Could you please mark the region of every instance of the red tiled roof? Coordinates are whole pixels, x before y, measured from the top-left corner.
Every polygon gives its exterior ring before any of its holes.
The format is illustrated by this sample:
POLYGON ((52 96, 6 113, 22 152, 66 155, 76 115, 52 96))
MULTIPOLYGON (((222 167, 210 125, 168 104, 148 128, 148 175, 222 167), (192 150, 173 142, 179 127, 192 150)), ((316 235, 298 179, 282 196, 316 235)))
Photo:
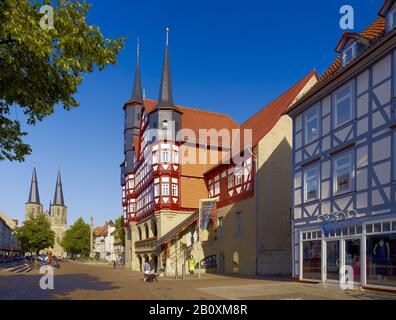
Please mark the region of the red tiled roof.
MULTIPOLYGON (((189 129, 193 130, 197 138, 199 137, 199 129, 213 129, 220 130, 225 129, 230 130, 239 128, 239 124, 228 115, 204 110, 191 108, 183 106, 176 106, 176 109, 182 113, 182 129, 189 129)), ((145 108, 148 113, 152 111, 158 102, 150 99, 145 99, 144 104, 145 108)))
MULTIPOLYGON (((334 61, 322 75, 319 80, 299 101, 300 102, 304 100, 313 94, 317 91, 330 79, 344 69, 341 65, 341 57, 339 53, 334 61)), ((357 34, 361 37, 365 38, 366 40, 373 41, 380 37, 385 31, 386 25, 386 21, 383 17, 379 17, 369 26, 362 32, 357 34)), ((289 110, 294 109, 298 102, 292 106, 289 110)))
POLYGON ((259 141, 265 137, 267 133, 271 131, 271 130, 279 120, 284 113, 298 96, 304 88, 313 77, 318 78, 316 71, 312 71, 306 76, 292 87, 261 110, 258 112, 244 123, 242 124, 241 129, 252 129, 253 138, 252 141, 255 147, 259 141))

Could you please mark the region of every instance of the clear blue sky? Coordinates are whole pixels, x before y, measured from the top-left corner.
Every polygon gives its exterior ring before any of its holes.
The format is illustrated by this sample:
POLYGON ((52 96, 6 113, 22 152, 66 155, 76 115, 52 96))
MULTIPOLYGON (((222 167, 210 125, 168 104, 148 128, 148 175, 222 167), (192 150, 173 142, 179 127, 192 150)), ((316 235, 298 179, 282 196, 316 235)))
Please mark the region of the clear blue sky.
MULTIPOLYGON (((82 215, 87 221, 92 214, 96 226, 121 214, 119 167, 123 157, 123 104, 130 96, 134 71, 136 36, 141 38, 142 81, 148 97, 156 99, 158 94, 165 39, 164 27, 171 27, 170 44, 174 97, 177 104, 227 113, 240 123, 244 121, 296 82, 314 68, 321 74, 335 57, 334 49, 342 33, 339 24, 341 5, 350 4, 355 8, 355 30, 360 31, 375 19, 383 0, 342 0, 320 1, 314 0, 288 1, 241 1, 221 0, 178 1, 88 0, 93 6, 89 15, 89 22, 100 26, 106 37, 128 36, 127 46, 120 54, 118 64, 99 72, 86 76, 77 96, 81 107, 70 112, 58 108, 56 114, 34 127, 23 126, 29 135, 26 141, 32 145, 33 152, 24 163, 0 162, 0 209, 11 217, 23 220, 33 165, 37 166, 41 201, 47 207, 54 195, 57 169, 61 167, 66 205, 68 206, 69 225, 82 215)), ((20 110, 17 116, 22 119, 20 110)))

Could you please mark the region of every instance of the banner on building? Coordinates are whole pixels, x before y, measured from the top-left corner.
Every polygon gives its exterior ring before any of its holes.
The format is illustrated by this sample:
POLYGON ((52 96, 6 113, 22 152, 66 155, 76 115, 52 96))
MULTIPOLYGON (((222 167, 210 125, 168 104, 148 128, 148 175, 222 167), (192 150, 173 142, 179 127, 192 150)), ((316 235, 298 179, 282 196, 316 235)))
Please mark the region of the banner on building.
POLYGON ((199 213, 200 225, 200 229, 202 230, 206 230, 208 226, 211 219, 216 223, 217 221, 217 213, 216 213, 218 198, 213 198, 211 199, 201 199, 200 202, 199 213))

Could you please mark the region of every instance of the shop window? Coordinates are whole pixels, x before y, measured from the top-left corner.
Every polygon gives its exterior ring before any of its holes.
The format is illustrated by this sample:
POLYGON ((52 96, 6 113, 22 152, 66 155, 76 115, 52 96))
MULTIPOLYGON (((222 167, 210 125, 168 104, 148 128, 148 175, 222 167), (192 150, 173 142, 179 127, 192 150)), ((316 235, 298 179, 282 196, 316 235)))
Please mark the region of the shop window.
POLYGON ((315 241, 307 241, 303 242, 303 279, 321 280, 321 257, 322 253, 321 246, 321 240, 315 241))
POLYGON ((349 154, 336 158, 334 162, 334 193, 339 194, 348 192, 352 190, 353 180, 353 159, 352 154, 349 154))
POLYGON ((371 236, 367 237, 367 284, 374 285, 396 287, 396 234, 384 234, 382 235, 371 236))
POLYGON ((319 167, 317 166, 309 169, 305 172, 304 176, 305 184, 305 201, 309 201, 316 200, 319 198, 319 167))
POLYGON ((353 85, 349 84, 336 92, 334 97, 335 105, 335 127, 338 127, 352 120, 353 111, 352 104, 352 86, 353 85))
POLYGON ((312 109, 307 111, 305 114, 305 143, 309 143, 319 138, 319 114, 318 107, 313 107, 312 109))

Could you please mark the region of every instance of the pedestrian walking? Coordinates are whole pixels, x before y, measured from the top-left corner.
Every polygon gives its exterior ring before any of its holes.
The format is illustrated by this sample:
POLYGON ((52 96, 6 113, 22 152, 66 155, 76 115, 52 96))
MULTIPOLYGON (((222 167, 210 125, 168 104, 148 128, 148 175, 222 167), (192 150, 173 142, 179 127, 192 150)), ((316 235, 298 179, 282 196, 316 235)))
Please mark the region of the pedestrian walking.
POLYGON ((146 281, 150 273, 151 269, 151 267, 148 261, 146 261, 143 268, 144 270, 144 281, 146 281))

